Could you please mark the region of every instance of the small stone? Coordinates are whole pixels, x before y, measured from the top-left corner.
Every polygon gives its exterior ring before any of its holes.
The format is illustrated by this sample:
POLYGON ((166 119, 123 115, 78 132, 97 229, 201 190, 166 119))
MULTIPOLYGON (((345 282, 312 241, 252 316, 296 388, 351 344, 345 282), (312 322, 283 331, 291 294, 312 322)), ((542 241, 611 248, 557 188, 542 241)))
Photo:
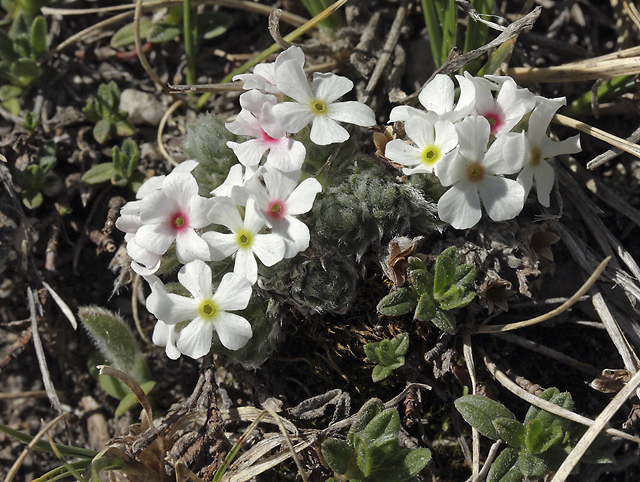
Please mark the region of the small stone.
POLYGON ((155 95, 134 89, 126 89, 121 93, 120 100, 120 109, 128 113, 128 121, 135 125, 146 124, 156 126, 159 124, 164 112, 162 105, 155 95))

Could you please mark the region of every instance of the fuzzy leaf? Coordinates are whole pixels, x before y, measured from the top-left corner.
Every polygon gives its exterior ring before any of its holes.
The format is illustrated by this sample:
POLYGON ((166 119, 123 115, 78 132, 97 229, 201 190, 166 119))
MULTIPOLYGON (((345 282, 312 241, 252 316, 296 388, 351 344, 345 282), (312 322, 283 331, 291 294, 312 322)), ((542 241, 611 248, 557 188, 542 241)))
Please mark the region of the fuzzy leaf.
POLYGON ((455 270, 456 266, 453 260, 448 256, 442 254, 437 257, 434 270, 434 294, 437 296, 442 296, 455 281, 455 270))
POLYGON ((364 476, 365 477, 370 477, 373 467, 373 462, 370 451, 369 442, 361 433, 355 433, 352 438, 353 440, 353 445, 356 455, 356 460, 357 466, 364 476))
POLYGON ((393 435, 397 436, 400 429, 400 421, 398 411, 394 408, 388 408, 379 413, 370 421, 362 432, 363 436, 370 442, 382 437, 393 435))
POLYGON ((433 295, 434 287, 434 276, 425 269, 408 269, 407 272, 407 277, 411 285, 417 293, 421 295, 426 294, 433 295))
POLYGON ((563 429, 557 425, 549 426, 545 426, 541 420, 537 418, 525 426, 525 445, 532 454, 540 454, 546 451, 553 445, 561 441, 563 437, 564 433, 563 429))
MULTIPOLYGON (((539 415, 543 410, 537 407, 532 405, 529 409, 525 417, 524 424, 526 425, 539 415)), ((555 396, 561 392, 555 387, 550 387, 544 391, 538 396, 544 400, 549 401, 555 396)))
POLYGON ((420 321, 427 322, 432 320, 436 315, 437 307, 432 297, 426 293, 421 295, 415 310, 414 318, 420 321))
POLYGON ((46 51, 47 45, 47 35, 48 29, 46 20, 41 16, 36 17, 31 25, 30 35, 31 53, 31 58, 36 60, 46 51))
POLYGON ((0 56, 6 60, 12 62, 18 59, 19 55, 15 52, 13 46, 13 42, 9 36, 3 31, 5 30, 0 29, 0 56))
MULTIPOLYGON (((21 93, 23 89, 21 87, 7 84, 0 86, 0 101, 5 101, 11 99, 17 98, 21 93)), ((2 40, 0 38, 0 43, 2 40)))
MULTIPOLYGON (((118 107, 116 100, 113 93, 113 89, 107 84, 101 84, 98 89, 98 96, 96 100, 102 105, 102 117, 105 118, 118 107)), ((115 86, 115 82, 111 81, 110 84, 113 83, 115 86)))
POLYGON ((473 300, 476 295, 476 292, 467 292, 460 297, 456 297, 456 299, 451 301, 443 302, 440 303, 440 309, 448 311, 455 309, 461 308, 469 304, 473 300))
POLYGON ((520 470, 524 476, 530 479, 535 479, 542 478, 548 470, 546 465, 543 459, 533 454, 526 448, 522 450, 521 449, 518 460, 518 465, 520 470))
MULTIPOLYGON (((380 364, 375 366, 372 371, 372 381, 377 382, 386 379, 393 371, 395 367, 383 365, 380 364)), ((401 366, 403 365, 398 365, 401 366)))
POLYGON ((368 343, 364 345, 364 350, 367 357, 374 363, 381 363, 380 359, 378 358, 378 354, 376 349, 377 343, 373 342, 372 343, 368 343))
POLYGON ((350 445, 345 441, 334 438, 328 438, 321 444, 321 452, 324 459, 333 471, 339 474, 344 474, 347 472, 350 459, 355 456, 354 452, 350 445))
POLYGON ((27 58, 21 58, 11 64, 11 73, 15 76, 19 78, 22 86, 28 85, 34 80, 38 78, 41 74, 42 70, 34 60, 27 58))
POLYGON ((365 403, 358 412, 355 422, 351 426, 348 435, 349 442, 352 443, 352 434, 363 431, 369 422, 378 414, 384 410, 384 405, 378 398, 372 398, 365 403))
POLYGON ((455 277, 455 283, 465 289, 469 289, 473 283, 475 279, 475 267, 470 264, 464 264, 456 267, 455 277))
POLYGON ((410 312, 415 309, 417 302, 416 298, 408 288, 400 288, 400 289, 393 291, 384 297, 377 305, 377 310, 382 314, 386 316, 399 316, 410 312))
POLYGON ((118 136, 125 137, 135 134, 135 129, 128 121, 124 120, 119 120, 115 122, 115 129, 118 136))
POLYGON ((507 443, 510 447, 518 448, 522 446, 525 434, 525 428, 523 424, 516 420, 509 418, 497 418, 493 420, 493 424, 500 438, 507 443))
POLYGON ((108 140, 111 135, 112 130, 112 126, 111 122, 107 119, 100 119, 96 124, 93 129, 93 135, 97 142, 104 144, 108 140))
POLYGON ((521 482, 523 477, 518 465, 518 459, 519 451, 513 448, 506 448, 498 455, 491 466, 486 479, 486 482, 521 482))
POLYGON ((399 448, 398 433, 388 434, 378 438, 370 443, 370 452, 372 459, 372 463, 374 467, 381 465, 396 454, 399 448))
POLYGON ((485 436, 495 441, 500 438, 493 424, 493 420, 500 418, 516 419, 514 415, 505 406, 500 403, 479 395, 467 395, 457 399, 454 403, 456 408, 467 422, 485 436))
POLYGON ((132 333, 123 319, 118 315, 100 307, 94 306, 81 306, 78 313, 81 320, 94 341, 98 349, 111 365, 135 377, 134 371, 138 349, 132 333))
POLYGON ((450 333, 454 333, 456 328, 456 321, 455 316, 451 313, 445 312, 437 308, 435 316, 431 320, 432 323, 443 331, 450 333))
MULTIPOLYGON (((130 23, 119 29, 112 37, 110 42, 110 46, 115 49, 126 47, 135 44, 134 23, 130 23)), ((151 20, 140 20, 140 34, 141 38, 146 38, 152 25, 151 20)))
POLYGON ((81 181, 85 183, 91 185, 98 184, 109 181, 116 172, 114 167, 112 163, 102 163, 93 167, 82 176, 81 181))
POLYGON ((385 462, 382 466, 376 467, 373 476, 377 482, 403 482, 417 475, 429 462, 431 458, 431 453, 429 449, 423 448, 418 448, 410 450, 401 448, 393 458, 385 462))

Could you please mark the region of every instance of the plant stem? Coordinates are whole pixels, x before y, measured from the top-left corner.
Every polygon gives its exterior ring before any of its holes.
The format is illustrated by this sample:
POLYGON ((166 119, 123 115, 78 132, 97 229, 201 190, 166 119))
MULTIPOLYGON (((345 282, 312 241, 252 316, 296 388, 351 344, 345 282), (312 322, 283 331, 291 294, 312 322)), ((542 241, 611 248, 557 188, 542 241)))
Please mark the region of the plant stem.
POLYGON ((196 71, 195 67, 196 63, 196 50, 195 39, 197 35, 197 31, 195 26, 192 26, 192 11, 191 0, 183 0, 183 26, 184 44, 187 62, 186 69, 186 83, 192 85, 196 83, 196 71))
MULTIPOLYGON (((619 94, 632 90, 635 86, 634 76, 630 75, 625 75, 612 78, 597 88, 597 99, 602 102, 610 99, 619 94)), ((570 117, 576 117, 585 113, 591 109, 591 105, 593 94, 591 90, 573 101, 566 107, 562 113, 570 117)))
POLYGON ((421 0, 422 7, 426 25, 430 41, 432 54, 434 62, 437 68, 442 65, 441 57, 440 57, 442 49, 442 32, 435 6, 435 0, 421 0))
POLYGON ((442 64, 446 61, 452 48, 456 47, 457 43, 457 8, 455 0, 444 0, 447 2, 442 6, 444 10, 442 22, 442 49, 440 58, 442 64))

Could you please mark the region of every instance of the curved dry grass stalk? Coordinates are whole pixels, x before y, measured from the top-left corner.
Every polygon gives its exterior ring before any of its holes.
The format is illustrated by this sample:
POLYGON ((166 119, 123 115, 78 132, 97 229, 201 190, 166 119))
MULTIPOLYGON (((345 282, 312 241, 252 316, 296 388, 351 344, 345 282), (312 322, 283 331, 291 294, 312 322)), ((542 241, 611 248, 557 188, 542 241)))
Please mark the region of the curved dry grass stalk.
POLYGON ((612 258, 607 256, 600 264, 593 273, 575 294, 564 303, 558 307, 543 315, 531 319, 509 324, 499 325, 484 325, 476 328, 471 334, 490 333, 496 333, 514 330, 521 328, 530 326, 550 319, 560 314, 565 311, 578 301, 591 287, 602 273, 608 263, 612 258))
POLYGON ((171 116, 176 109, 185 103, 183 100, 177 100, 166 110, 158 126, 157 135, 157 143, 160 150, 163 155, 167 161, 171 163, 174 167, 180 165, 169 153, 166 149, 162 140, 162 136, 164 128, 168 121, 171 116))
POLYGON ((31 450, 40 440, 44 436, 48 430, 61 420, 69 414, 64 413, 59 415, 46 425, 31 441, 16 460, 4 480, 4 482, 11 482, 14 478, 21 466, 24 460, 31 450))
MULTIPOLYGON (((595 422, 588 418, 575 413, 536 396, 523 389, 514 382, 503 372, 498 369, 496 365, 481 348, 482 355, 485 365, 494 378, 505 388, 528 403, 556 415, 572 421, 590 427, 595 422)), ((604 429, 610 435, 618 437, 640 444, 640 438, 612 428, 604 429)))
MULTIPOLYGON (((463 354, 467 367, 471 381, 471 393, 476 393, 476 389, 477 381, 475 364, 473 356, 470 333, 465 329, 462 334, 463 340, 463 354)), ((472 479, 475 480, 479 477, 480 469, 480 438, 478 430, 474 427, 472 427, 472 479)))
POLYGON ((636 388, 640 385, 640 372, 637 372, 625 386, 611 401, 599 415, 588 430, 584 434, 574 448, 561 465, 551 482, 564 482, 578 463, 591 444, 604 428, 608 422, 634 392, 636 388))
POLYGON ((146 395, 134 378, 122 371, 112 367, 104 365, 97 365, 100 375, 107 375, 116 378, 122 382, 133 392, 143 408, 147 419, 146 423, 153 429, 155 429, 153 421, 153 415, 150 403, 146 395))

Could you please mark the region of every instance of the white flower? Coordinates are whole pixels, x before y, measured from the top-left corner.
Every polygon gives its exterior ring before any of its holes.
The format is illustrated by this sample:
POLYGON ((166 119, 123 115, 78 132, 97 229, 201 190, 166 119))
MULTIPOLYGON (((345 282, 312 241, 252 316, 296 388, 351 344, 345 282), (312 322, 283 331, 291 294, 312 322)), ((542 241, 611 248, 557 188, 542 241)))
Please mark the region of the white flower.
POLYGON ((234 272, 246 277, 253 285, 257 280, 257 263, 255 257, 256 255, 265 266, 271 266, 283 259, 285 251, 284 239, 275 234, 265 234, 259 233, 265 225, 265 220, 257 207, 255 199, 251 198, 246 203, 244 220, 242 219, 234 202, 228 198, 214 198, 219 201, 212 211, 211 219, 214 223, 226 226, 232 232, 228 234, 213 231, 204 233, 203 238, 209 245, 211 260, 218 261, 235 254, 234 272))
POLYGON ((296 133, 312 122, 310 137, 311 141, 320 145, 326 145, 337 142, 345 142, 349 137, 349 132, 337 123, 344 122, 366 127, 373 126, 375 122, 375 116, 371 108, 359 102, 354 101, 346 102, 335 102, 353 88, 353 82, 346 78, 330 73, 314 73, 311 87, 301 66, 292 60, 283 63, 276 72, 276 84, 284 94, 296 101, 277 104, 273 108, 273 112, 277 121, 287 132, 296 133))
POLYGON ((394 139, 387 144, 385 150, 385 157, 404 166, 403 173, 407 175, 418 173, 430 173, 435 171, 437 175, 441 165, 451 162, 457 153, 458 137, 455 127, 451 122, 440 120, 434 123, 422 117, 415 116, 406 121, 405 126, 406 135, 414 142, 415 146, 410 145, 399 139, 394 139))
POLYGON ((498 82, 499 90, 495 100, 491 89, 487 84, 486 79, 472 77, 465 73, 471 79, 475 82, 476 94, 475 109, 478 115, 485 117, 489 121, 491 128, 491 135, 496 136, 509 132, 522 118, 526 114, 534 108, 536 101, 535 95, 528 90, 519 88, 512 78, 491 76, 491 80, 498 82))
POLYGON ((470 117, 457 124, 460 147, 457 157, 438 174, 443 186, 453 185, 438 201, 438 212, 440 219, 450 224, 457 229, 467 229, 473 227, 481 218, 481 200, 490 217, 496 222, 511 219, 521 212, 524 202, 524 188, 517 182, 500 176, 504 174, 512 174, 521 170, 526 141, 523 134, 517 135, 513 134, 499 137, 485 153, 491 130, 489 123, 484 117, 470 117))
POLYGON ((548 161, 559 155, 575 153, 581 151, 579 135, 577 135, 565 140, 557 142, 553 141, 545 134, 552 118, 561 105, 556 99, 545 99, 549 102, 543 102, 536 107, 530 116, 528 129, 526 134, 527 142, 524 156, 525 165, 516 180, 524 187, 526 198, 535 182, 538 200, 545 208, 550 206, 550 194, 555 181, 555 171, 548 161))
MULTIPOLYGON (((314 178, 308 178, 298 185, 301 175, 300 171, 285 173, 272 169, 267 169, 263 172, 264 186, 256 178, 246 186, 247 195, 255 198, 258 206, 272 232, 282 237, 286 248, 284 258, 290 258, 307 249, 309 245, 310 235, 308 227, 295 217, 311 210, 316 196, 322 189, 320 183, 314 178)), ((248 196, 238 195, 234 189, 234 201, 242 203, 246 202, 248 196)))
POLYGON ((244 317, 228 312, 246 309, 252 293, 251 284, 243 277, 230 272, 224 275, 215 293, 213 292, 211 268, 199 259, 186 264, 178 273, 178 281, 190 292, 191 298, 167 292, 161 282, 155 277, 149 280, 152 287, 152 293, 147 300, 147 308, 162 322, 154 331, 154 342, 162 346, 166 346, 167 355, 171 358, 180 356, 175 351, 195 359, 202 357, 210 351, 214 329, 225 349, 237 350, 245 346, 252 335, 252 329, 250 324, 244 317))
POLYGON ((155 254, 160 255, 164 254, 175 241, 177 259, 183 264, 196 259, 209 260, 209 254, 206 242, 201 239, 195 231, 211 224, 208 217, 211 206, 211 200, 198 195, 198 183, 190 173, 174 171, 163 179, 161 189, 150 192, 142 198, 140 206, 140 220, 142 225, 138 228, 135 234, 135 242, 138 246, 155 254))
POLYGON ((240 74, 233 77, 233 81, 241 80, 244 82, 243 87, 245 90, 256 89, 275 94, 279 94, 280 90, 276 85, 276 72, 281 65, 288 60, 293 60, 303 68, 305 61, 304 53, 301 48, 296 46, 292 46, 285 51, 279 54, 274 63, 260 64, 255 66, 252 74, 240 74))
POLYGON ((255 89, 240 96, 240 103, 243 108, 234 121, 225 125, 228 130, 234 134, 247 136, 255 138, 241 143, 228 141, 226 145, 232 149, 242 164, 249 167, 258 166, 264 154, 268 151, 267 159, 265 165, 272 166, 283 171, 293 171, 301 168, 306 155, 306 149, 302 143, 286 137, 286 133, 277 123, 272 112, 273 106, 277 103, 277 99, 272 95, 263 94, 255 89))

